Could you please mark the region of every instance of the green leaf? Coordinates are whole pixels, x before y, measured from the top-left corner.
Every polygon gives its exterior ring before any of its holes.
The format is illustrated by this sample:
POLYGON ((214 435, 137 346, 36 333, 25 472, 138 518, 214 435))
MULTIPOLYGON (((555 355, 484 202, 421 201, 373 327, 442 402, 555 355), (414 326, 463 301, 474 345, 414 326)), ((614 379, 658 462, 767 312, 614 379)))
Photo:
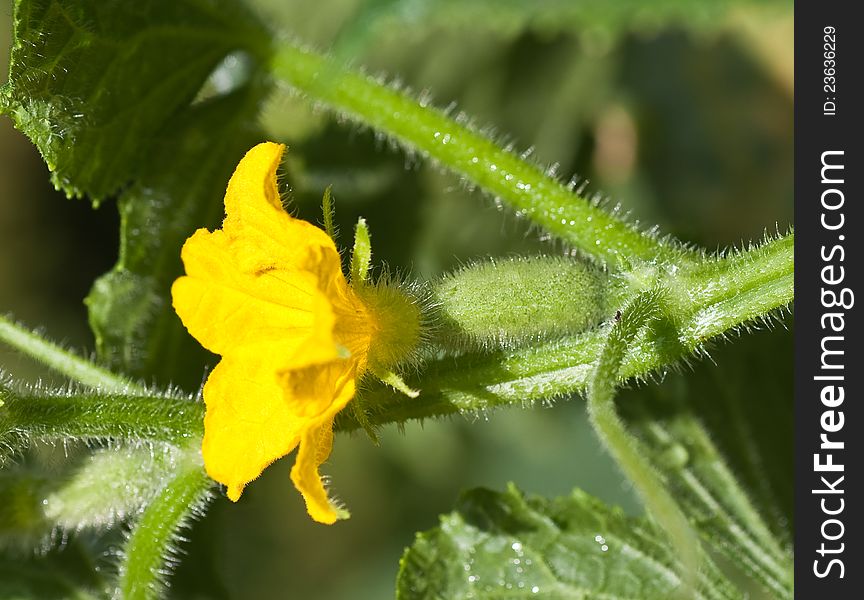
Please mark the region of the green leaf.
POLYGON ((269 52, 269 37, 264 29, 240 3, 226 0, 203 2, 196 0, 141 0, 133 4, 95 0, 17 0, 14 11, 14 39, 9 81, 0 91, 0 110, 10 115, 19 129, 29 136, 41 152, 52 173, 54 184, 71 196, 89 195, 96 202, 115 192, 136 176, 149 154, 154 137, 166 131, 167 123, 191 103, 216 66, 231 53, 241 51, 265 60, 269 52))
POLYGON ((732 346, 725 346, 712 351, 713 364, 698 370, 677 385, 657 389, 662 398, 657 404, 668 406, 671 399, 685 403, 694 414, 698 414, 711 439, 728 462, 730 469, 743 485, 779 543, 785 547, 791 547, 794 489, 794 416, 793 337, 791 331, 781 330, 742 337, 732 346))
MULTIPOLYGON (((755 580, 775 598, 792 598, 792 554, 788 544, 792 534, 788 519, 776 518, 792 500, 791 482, 772 472, 771 467, 784 457, 788 460, 790 447, 772 447, 747 436, 747 427, 740 422, 746 418, 735 412, 738 400, 725 397, 729 390, 756 385, 752 390, 738 389, 745 398, 760 398, 757 378, 734 380, 732 374, 748 368, 740 363, 752 362, 758 366, 760 359, 748 357, 746 352, 738 357, 731 347, 726 354, 728 364, 703 369, 685 380, 676 379, 637 398, 625 398, 619 403, 632 430, 640 436, 645 457, 662 476, 664 485, 669 489, 705 542, 732 565, 755 580), (710 431, 703 423, 703 416, 710 413, 727 416, 710 431), (717 406, 706 413, 703 406, 709 402, 727 406, 726 410, 717 406), (754 482, 756 464, 761 466, 762 483, 754 482), (733 448, 736 443, 748 449, 733 448)), ((767 431, 776 426, 765 422, 764 435, 775 442, 787 434, 767 431)), ((772 403, 779 415, 789 410, 789 394, 785 408, 779 403, 772 403)), ((769 339, 768 348, 775 347, 774 360, 779 350, 769 339)), ((784 463, 778 470, 786 471, 788 463, 784 463)), ((755 415, 762 411, 754 407, 755 415)))
POLYGON ((185 239, 200 227, 216 227, 223 214, 222 198, 231 172, 247 150, 262 139, 253 124, 260 100, 267 91, 267 85, 257 77, 233 93, 202 102, 171 123, 170 133, 156 142, 138 180, 120 199, 121 227, 120 257, 114 269, 96 281, 87 299, 90 323, 96 337, 98 355, 104 362, 127 373, 152 377, 193 388, 198 387, 206 354, 187 333, 171 308, 170 285, 181 272, 180 249, 185 239))
MULTIPOLYGON (((609 507, 581 491, 575 490, 571 496, 551 499, 523 496, 512 484, 504 494, 480 488, 469 492, 461 499, 457 511, 443 517, 439 527, 418 535, 413 546, 404 553, 397 582, 397 597, 412 600, 466 598, 488 599, 497 598, 649 599, 672 598, 681 584, 676 554, 664 543, 664 537, 644 519, 627 517, 620 509, 609 507)), ((736 598, 741 596, 708 561, 700 574, 699 587, 693 598, 736 598)))
POLYGON ((87 302, 100 360, 127 373, 198 387, 206 354, 190 340, 170 307, 169 283, 180 273, 179 251, 183 241, 198 227, 215 225, 222 213, 221 200, 230 172, 247 149, 262 139, 255 126, 259 104, 270 89, 261 67, 270 57, 270 34, 238 1, 220 0, 213 2, 148 0, 131 5, 123 2, 18 1, 15 11, 15 35, 10 78, 0 97, 3 108, 41 150, 57 185, 73 196, 88 194, 96 201, 129 185, 120 197, 121 249, 117 267, 96 282, 87 302))

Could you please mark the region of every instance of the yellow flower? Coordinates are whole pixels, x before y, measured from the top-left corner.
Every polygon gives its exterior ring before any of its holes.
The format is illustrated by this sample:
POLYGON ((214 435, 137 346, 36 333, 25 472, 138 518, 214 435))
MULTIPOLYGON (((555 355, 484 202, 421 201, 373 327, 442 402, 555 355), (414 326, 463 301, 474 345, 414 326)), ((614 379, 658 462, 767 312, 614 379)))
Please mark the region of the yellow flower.
POLYGON ((276 184, 276 172, 285 146, 265 142, 251 149, 239 164, 228 185, 225 201, 226 217, 220 231, 197 230, 186 242, 181 252, 187 275, 178 279, 172 287, 173 306, 188 330, 204 347, 222 357, 205 384, 203 392, 206 408, 203 456, 208 475, 227 486, 229 499, 237 502, 246 484, 258 477, 269 464, 300 446, 290 477, 305 500, 311 518, 326 524, 348 515, 330 502, 318 471, 332 449, 334 416, 353 398, 358 380, 368 370, 370 347, 378 332, 377 318, 342 275, 339 253, 330 237, 319 228, 290 216, 282 207, 276 184))

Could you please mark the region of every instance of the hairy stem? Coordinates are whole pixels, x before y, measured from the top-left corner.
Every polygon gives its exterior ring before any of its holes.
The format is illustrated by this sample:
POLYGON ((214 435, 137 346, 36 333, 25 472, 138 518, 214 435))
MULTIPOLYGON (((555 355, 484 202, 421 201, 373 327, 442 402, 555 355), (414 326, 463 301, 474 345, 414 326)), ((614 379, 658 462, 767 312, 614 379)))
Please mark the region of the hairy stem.
POLYGON ((37 391, 21 392, 0 386, 0 432, 15 431, 31 437, 50 440, 75 439, 89 440, 102 439, 115 439, 153 441, 180 444, 192 439, 200 439, 203 435, 203 405, 190 400, 164 396, 133 396, 91 393, 41 393, 37 391))
POLYGON ((66 349, 46 340, 40 336, 5 317, 0 316, 0 340, 21 352, 74 381, 94 388, 112 392, 123 392, 133 394, 143 394, 147 393, 144 387, 104 369, 66 349))
POLYGON ((349 70, 317 53, 284 42, 273 58, 272 69, 277 78, 340 114, 392 137, 412 152, 418 152, 509 204, 514 210, 597 261, 615 266, 627 260, 652 260, 685 256, 688 251, 652 235, 603 210, 558 181, 554 176, 507 149, 503 148, 460 118, 452 119, 446 111, 431 107, 425 99, 418 99, 381 83, 369 76, 349 70))
POLYGON ((661 314, 659 306, 663 300, 663 293, 656 290, 641 293, 619 314, 619 318, 610 329, 598 362, 588 385, 587 402, 589 419, 599 437, 627 477, 631 481, 649 512, 668 536, 682 564, 682 594, 692 590, 698 578, 701 550, 697 537, 677 503, 671 496, 648 460, 639 440, 630 434, 617 412, 614 401, 615 393, 623 360, 629 346, 642 328, 661 314))
POLYGON ((178 462, 174 474, 144 511, 131 533, 124 548, 116 597, 125 600, 149 600, 161 597, 165 583, 165 576, 170 569, 172 561, 176 559, 176 545, 179 540, 179 530, 188 524, 190 519, 201 513, 203 506, 212 496, 213 482, 204 471, 201 461, 200 453, 197 448, 185 452, 178 462))

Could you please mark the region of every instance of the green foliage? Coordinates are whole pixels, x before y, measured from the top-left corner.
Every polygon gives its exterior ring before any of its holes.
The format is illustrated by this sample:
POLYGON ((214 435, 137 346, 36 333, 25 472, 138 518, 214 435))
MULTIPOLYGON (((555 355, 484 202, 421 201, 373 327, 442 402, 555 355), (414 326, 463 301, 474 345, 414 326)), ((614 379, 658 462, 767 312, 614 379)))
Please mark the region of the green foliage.
POLYGON ((164 132, 171 119, 191 103, 215 67, 230 53, 243 50, 262 58, 267 55, 267 36, 258 24, 238 3, 227 1, 204 3, 193 0, 162 2, 155 0, 137 1, 134 13, 113 2, 60 0, 20 0, 15 3, 15 35, 9 81, 0 94, 2 108, 33 141, 46 160, 56 186, 72 196, 88 195, 96 202, 116 192, 139 173, 156 137, 164 132))
POLYGON ((667 423, 683 414, 697 420, 713 448, 713 461, 724 460, 728 469, 740 483, 771 533, 759 536, 763 542, 771 537, 784 551, 775 555, 780 563, 789 562, 784 556, 791 554, 792 541, 794 464, 793 455, 794 442, 793 413, 789 408, 789 400, 794 394, 792 332, 781 328, 777 331, 741 337, 734 345, 714 349, 711 356, 718 366, 705 365, 685 381, 651 390, 647 402, 622 402, 622 409, 632 415, 634 426, 648 434, 650 421, 667 423))
MULTIPOLYGON (((790 598, 792 593, 792 563, 790 551, 783 542, 788 532, 788 521, 776 522, 778 507, 772 503, 756 506, 752 498, 759 498, 758 488, 735 473, 714 438, 738 441, 736 430, 746 426, 748 419, 739 413, 730 415, 722 426, 710 430, 702 423, 704 412, 696 410, 701 398, 710 398, 716 411, 723 411, 723 405, 729 406, 727 398, 717 398, 716 390, 726 384, 716 382, 717 374, 710 377, 694 377, 692 385, 661 388, 660 392, 650 395, 651 403, 621 403, 629 425, 639 437, 644 457, 660 475, 664 486, 673 496, 711 550, 755 580, 775 598, 790 598), (714 395, 705 397, 709 386, 714 395)), ((777 446, 776 434, 768 427, 761 436, 775 441, 769 451, 754 448, 752 441, 747 456, 748 462, 774 464, 779 460, 792 461, 782 446, 777 446)), ((781 472, 764 472, 768 481, 785 481, 785 485, 791 485, 791 475, 781 472)), ((748 357, 757 363, 766 359, 763 350, 748 357)), ((747 380, 733 380, 732 386, 746 385, 747 380)), ((736 360, 731 367, 734 371, 740 363, 736 360)))
POLYGON ((168 3, 151 0, 136 4, 134 19, 122 3, 52 1, 15 3, 15 37, 9 83, 4 87, 2 108, 41 150, 57 186, 70 195, 87 195, 96 202, 120 190, 121 250, 117 267, 96 282, 87 303, 100 357, 106 363, 129 374, 159 376, 162 380, 190 384, 199 376, 183 373, 180 357, 200 355, 166 304, 170 282, 179 274, 179 246, 198 226, 215 224, 222 211, 217 203, 229 174, 245 150, 261 137, 254 129, 258 106, 267 91, 259 65, 269 54, 269 33, 242 4, 226 0, 208 4, 190 0, 168 3))
MULTIPOLYGON (((550 499, 526 497, 512 486, 504 494, 482 489, 467 492, 460 501, 455 513, 442 517, 440 527, 419 535, 402 559, 397 585, 397 598, 416 600, 455 598, 603 598, 637 600, 652 598, 674 598, 681 587, 679 554, 665 543, 664 536, 645 519, 631 518, 578 490, 568 497, 550 499)), ((688 598, 738 598, 736 591, 708 561, 699 575, 698 588, 688 598)))
POLYGON ((180 249, 186 238, 201 226, 217 227, 223 211, 220 200, 233 167, 260 136, 255 129, 254 118, 266 85, 253 78, 231 93, 201 101, 168 124, 168 131, 155 141, 137 180, 119 199, 121 222, 120 256, 114 269, 96 281, 86 301, 99 355, 104 362, 129 374, 155 376, 163 381, 192 386, 200 380, 198 370, 205 354, 186 333, 179 320, 170 308, 170 284, 181 272, 180 249), (214 138, 211 133, 218 130, 221 134, 214 138))

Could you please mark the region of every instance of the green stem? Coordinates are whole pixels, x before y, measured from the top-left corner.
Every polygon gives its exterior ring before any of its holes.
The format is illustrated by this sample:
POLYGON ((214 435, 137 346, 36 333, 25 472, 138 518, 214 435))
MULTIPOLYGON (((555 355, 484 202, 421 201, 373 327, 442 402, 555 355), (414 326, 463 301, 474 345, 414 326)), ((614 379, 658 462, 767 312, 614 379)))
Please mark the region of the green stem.
POLYGON ((352 71, 316 53, 284 41, 272 60, 272 71, 276 77, 334 111, 396 139, 411 152, 418 152, 509 204, 515 211, 599 262, 617 265, 634 260, 680 259, 688 255, 688 251, 659 238, 605 211, 569 189, 552 175, 499 145, 459 118, 453 119, 444 111, 430 106, 426 100, 416 98, 387 86, 369 76, 352 71))
POLYGON ((794 234, 790 233, 747 251, 734 254, 726 258, 705 261, 679 278, 669 277, 663 281, 674 292, 670 300, 683 306, 683 310, 692 314, 689 326, 682 331, 682 337, 694 343, 719 335, 744 323, 766 315, 777 306, 777 299, 788 298, 784 304, 792 301, 792 281, 794 277, 794 234))
POLYGON ((179 530, 188 524, 189 520, 201 512, 203 506, 212 496, 213 482, 203 470, 200 453, 197 447, 185 452, 173 476, 144 511, 125 545, 118 584, 118 596, 124 600, 151 600, 162 596, 165 574, 176 551, 176 545, 179 540, 179 530))
POLYGON ((35 391, 22 393, 0 386, 0 432, 15 431, 33 437, 56 440, 69 439, 113 439, 155 441, 177 444, 203 437, 203 405, 190 400, 164 396, 132 396, 90 393, 39 393, 35 391))
POLYGON ((146 388, 106 370, 51 342, 5 317, 0 316, 0 340, 39 362, 73 380, 88 386, 106 391, 136 394, 147 394, 146 388))
POLYGON ((697 537, 677 503, 665 488, 660 478, 646 458, 646 454, 638 439, 628 432, 616 409, 614 399, 622 363, 628 348, 643 327, 660 316, 660 307, 664 294, 656 290, 641 293, 620 313, 620 317, 611 327, 588 387, 587 404, 589 418, 599 438, 610 452, 628 479, 632 482, 648 511, 668 536, 682 564, 682 591, 691 590, 696 583, 701 559, 701 549, 697 537))
MULTIPOLYGON (((521 404, 558 398, 583 391, 587 386, 595 363, 605 343, 603 332, 596 328, 580 334, 516 350, 466 354, 455 359, 449 357, 427 361, 421 376, 408 377, 406 383, 421 392, 418 398, 408 400, 381 387, 365 390, 365 404, 372 412, 370 418, 374 425, 462 412, 473 412, 510 404, 521 404)), ((688 279, 682 284, 677 275, 651 276, 651 283, 659 280, 668 291, 667 302, 675 307, 676 319, 654 322, 632 344, 622 363, 619 379, 641 378, 685 360, 711 339, 721 337, 758 319, 764 319, 788 305, 794 298, 792 234, 757 249, 704 266, 710 273, 679 275, 688 279)), ((345 416, 337 421, 337 428, 352 429, 358 425, 345 416)))

